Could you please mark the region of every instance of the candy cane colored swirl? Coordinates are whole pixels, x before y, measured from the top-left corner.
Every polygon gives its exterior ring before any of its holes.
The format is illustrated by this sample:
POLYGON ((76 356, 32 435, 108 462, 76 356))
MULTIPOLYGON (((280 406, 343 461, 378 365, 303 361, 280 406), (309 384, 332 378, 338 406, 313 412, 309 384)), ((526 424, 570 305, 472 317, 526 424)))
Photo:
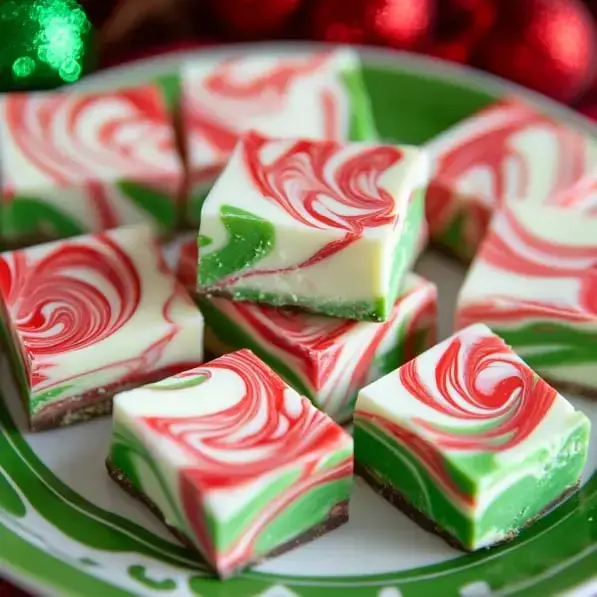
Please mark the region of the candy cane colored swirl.
MULTIPOLYGON (((312 75, 327 66, 333 55, 327 51, 300 58, 284 58, 252 75, 247 73, 255 63, 256 58, 244 59, 240 58, 224 60, 205 77, 196 77, 191 73, 185 79, 185 115, 188 127, 208 143, 211 148, 222 154, 227 154, 232 151, 240 133, 247 128, 245 123, 284 111, 291 87, 301 79, 312 75)), ((325 138, 339 138, 338 123, 340 111, 331 89, 318 90, 320 107, 324 111, 325 138)))
POLYGON ((487 225, 487 212, 502 204, 508 198, 526 198, 536 176, 545 177, 545 171, 532 168, 532 155, 528 155, 519 144, 524 135, 535 131, 548 133, 556 147, 556 152, 552 186, 545 197, 533 198, 543 200, 577 182, 584 173, 586 148, 587 143, 583 135, 567 126, 557 123, 523 103, 508 100, 492 106, 477 116, 479 126, 460 142, 455 130, 456 142, 437 151, 435 174, 429 187, 426 202, 429 225, 432 232, 438 232, 448 226, 455 214, 456 207, 454 196, 466 178, 475 175, 478 181, 475 189, 471 189, 470 194, 479 194, 475 202, 468 202, 466 207, 471 219, 464 234, 475 240, 480 238, 487 225))
POLYGON ((235 404, 218 412, 194 417, 144 417, 144 421, 157 433, 175 442, 193 458, 193 465, 181 470, 179 478, 182 508, 196 540, 205 554, 217 563, 221 573, 246 563, 255 553, 255 543, 265 528, 296 500, 321 484, 348 477, 352 474, 352 461, 348 458, 327 467, 319 467, 320 460, 343 445, 347 446, 351 443, 343 430, 314 408, 309 402, 292 391, 268 368, 248 351, 240 351, 211 362, 208 366, 194 370, 195 376, 204 376, 218 392, 218 376, 223 372, 237 376, 242 382, 244 393, 235 404), (237 540, 224 551, 218 550, 198 503, 208 492, 236 488, 281 469, 288 464, 300 468, 300 475, 290 488, 270 499, 267 507, 257 513, 254 519, 245 522, 245 528, 237 540))
POLYGON ((546 204, 560 207, 571 208, 585 212, 591 215, 597 215, 597 176, 590 174, 582 179, 576 184, 549 198, 546 204))
POLYGON ((280 467, 296 462, 297 458, 312 453, 320 453, 334 446, 343 437, 344 431, 311 406, 310 402, 289 389, 272 371, 248 351, 240 351, 211 362, 204 370, 196 368, 195 373, 212 377, 215 382, 218 371, 231 372, 243 382, 245 392, 234 405, 222 411, 197 417, 145 418, 145 422, 156 432, 175 441, 192 455, 200 474, 202 487, 209 489, 221 489, 246 482, 280 467))
POLYGON ((597 243, 586 245, 566 245, 548 240, 539 236, 517 217, 516 211, 513 207, 505 206, 496 216, 485 242, 480 257, 482 261, 505 272, 527 278, 562 279, 566 284, 578 283, 577 305, 563 305, 550 302, 548 297, 536 303, 544 304, 546 308, 561 308, 563 312, 574 311, 593 315, 597 314, 597 243))
POLYGON ((342 346, 338 341, 354 327, 355 322, 344 320, 318 317, 293 310, 241 303, 230 305, 236 312, 234 317, 239 317, 266 342, 297 360, 301 371, 314 389, 325 382, 334 369, 339 358, 342 346))
POLYGON ((403 386, 413 398, 442 415, 452 418, 455 422, 452 430, 445 425, 434 423, 431 417, 415 418, 413 422, 432 436, 432 443, 442 449, 462 451, 500 452, 514 447, 525 441, 541 422, 556 398, 556 391, 538 377, 496 336, 475 334, 472 328, 446 342, 446 346, 437 361, 433 379, 420 373, 417 358, 399 369, 399 377, 403 386))
POLYGON ((0 260, 0 290, 24 346, 32 356, 54 355, 82 349, 96 343, 113 334, 128 322, 138 308, 141 292, 141 283, 135 267, 128 255, 109 236, 97 235, 95 244, 61 243, 38 259, 29 258, 25 251, 5 254, 0 260))
POLYGON ((67 94, 11 94, 5 100, 5 123, 7 134, 23 156, 38 172, 59 185, 119 176, 151 175, 154 179, 177 171, 177 160, 172 131, 158 90, 151 86, 109 93, 67 94))
POLYGON ((253 183, 263 196, 303 225, 322 230, 333 229, 344 231, 344 238, 329 243, 302 266, 309 265, 339 252, 358 239, 366 229, 390 225, 395 221, 397 207, 394 197, 380 184, 382 175, 401 160, 402 154, 398 148, 390 146, 377 146, 354 153, 334 142, 320 142, 298 141, 293 143, 273 160, 267 160, 263 151, 272 147, 271 142, 255 133, 249 133, 244 138, 242 146, 243 160, 253 183))

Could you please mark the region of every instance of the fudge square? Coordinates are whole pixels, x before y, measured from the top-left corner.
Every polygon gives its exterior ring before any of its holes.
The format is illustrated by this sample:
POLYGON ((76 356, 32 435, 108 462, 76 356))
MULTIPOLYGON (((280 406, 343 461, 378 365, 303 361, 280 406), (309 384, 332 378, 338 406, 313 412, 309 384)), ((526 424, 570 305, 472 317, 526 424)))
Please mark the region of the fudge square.
POLYGON ((150 382, 201 364, 203 356, 203 318, 185 289, 168 270, 149 225, 139 225, 45 244, 17 251, 0 254, 0 333, 8 347, 19 388, 33 430, 68 424, 110 412, 113 393, 150 382))
POLYGON ((496 103, 445 132, 426 145, 432 164, 432 171, 426 199, 427 218, 432 242, 466 262, 470 261, 485 233, 493 210, 509 199, 517 199, 539 203, 547 202, 552 196, 574 184, 583 176, 597 167, 597 143, 591 137, 541 113, 519 99, 508 99, 496 103))
POLYGON ((389 317, 405 276, 417 253, 424 220, 423 195, 428 173, 426 155, 416 148, 362 143, 341 144, 331 141, 268 139, 250 131, 239 142, 227 166, 204 202, 199 233, 199 258, 198 289, 200 293, 279 306, 296 306, 310 311, 349 319, 383 321, 389 317))
POLYGON ((115 396, 113 433, 107 467, 111 477, 127 491, 147 504, 185 544, 195 548, 220 578, 227 578, 249 567, 318 537, 347 521, 353 466, 353 442, 349 434, 292 389, 250 351, 242 350, 157 383, 115 396))
POLYGON ((183 168, 176 149, 174 131, 159 87, 152 84, 129 89, 105 92, 83 93, 77 91, 3 95, 0 101, 0 113, 4 126, 0 141, 0 158, 2 205, 1 236, 6 245, 12 247, 110 229, 120 226, 148 222, 164 234, 173 231, 182 208, 179 198, 183 183, 183 168))
POLYGON ((466 277, 457 302, 456 327, 461 328, 476 322, 484 322, 507 342, 539 374, 561 390, 579 392, 597 398, 597 218, 576 210, 509 202, 493 218, 486 238, 466 277))
POLYGON ((428 530, 436 531, 455 546, 471 551, 490 546, 514 538, 520 530, 565 499, 577 487, 588 452, 590 421, 534 373, 503 341, 481 323, 466 328, 361 391, 356 404, 354 441, 356 470, 383 496, 428 530))
POLYGON ((187 215, 189 224, 198 224, 205 195, 226 163, 240 135, 251 128, 266 136, 324 138, 342 141, 375 139, 376 135, 368 96, 362 81, 360 63, 356 53, 348 48, 334 51, 271 55, 263 53, 237 58, 222 58, 212 61, 202 59, 182 66, 181 122, 189 173, 190 197, 187 215))
POLYGON ((271 307, 219 298, 200 298, 199 303, 206 325, 206 350, 213 354, 223 354, 248 346, 288 383, 336 421, 343 423, 351 420, 358 390, 393 370, 436 343, 436 311, 437 290, 434 284, 414 274, 409 274, 403 291, 397 301, 387 322, 380 323, 346 320, 311 314, 293 309, 271 307))

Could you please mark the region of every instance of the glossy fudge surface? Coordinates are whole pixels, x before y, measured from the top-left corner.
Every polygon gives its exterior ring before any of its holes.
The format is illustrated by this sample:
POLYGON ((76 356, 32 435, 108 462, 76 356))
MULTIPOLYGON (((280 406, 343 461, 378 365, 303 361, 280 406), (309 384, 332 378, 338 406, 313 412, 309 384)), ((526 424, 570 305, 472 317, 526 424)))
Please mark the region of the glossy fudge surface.
POLYGON ((9 351, 24 403, 34 429, 71 422, 110 410, 110 396, 116 391, 153 381, 201 363, 203 355, 203 318, 186 291, 166 267, 156 240, 148 225, 141 225, 39 245, 26 249, 0 254, 0 331, 9 351))
POLYGON ((382 321, 388 318, 417 251, 424 219, 422 190, 427 180, 427 159, 417 148, 355 143, 345 144, 323 141, 268 139, 250 132, 238 144, 226 168, 205 201, 199 233, 199 257, 198 290, 204 294, 279 306, 294 306, 328 315, 353 319, 382 321))
POLYGON ((342 50, 271 55, 264 53, 241 57, 189 62, 182 70, 182 100, 181 105, 182 125, 190 174, 190 200, 187 214, 189 223, 195 224, 199 222, 202 203, 206 193, 225 164, 241 134, 251 129, 267 136, 346 140, 373 140, 376 135, 367 92, 361 80, 360 63, 356 52, 347 48, 342 50))
POLYGON ((558 387, 597 396, 597 280, 595 266, 597 262, 597 218, 575 210, 509 202, 493 219, 487 236, 469 272, 459 295, 456 322, 459 328, 475 322, 484 322, 507 341, 536 371, 558 387))
POLYGON ((532 370, 484 325, 478 324, 464 329, 383 378, 360 391, 355 412, 355 458, 358 469, 383 495, 425 526, 443 535, 451 542, 467 550, 475 550, 510 539, 545 511, 566 497, 577 485, 587 456, 590 422, 532 370))
POLYGON ((203 366, 151 385, 115 397, 113 434, 108 466, 113 478, 131 492, 150 501, 173 531, 198 550, 220 577, 226 578, 261 560, 320 535, 346 521, 353 466, 353 440, 344 430, 288 386, 250 351, 243 350, 212 361, 203 366))
POLYGON ((351 420, 358 390, 416 356, 436 342, 436 309, 437 291, 435 285, 413 274, 409 274, 403 291, 399 297, 387 322, 381 323, 352 321, 311 314, 294 310, 233 301, 221 298, 202 298, 198 301, 206 322, 206 349, 212 354, 222 354, 246 347, 250 348, 300 393, 310 398, 315 405, 340 423, 351 420))
POLYGON ((149 223, 163 234, 172 232, 177 222, 183 179, 182 165, 175 147, 174 130, 159 87, 152 84, 129 89, 106 92, 56 92, 5 94, 0 99, 0 113, 4 126, 0 137, 1 205, 0 236, 4 244, 12 247, 109 229, 128 224, 149 223))
POLYGON ((427 219, 429 223, 431 238, 437 245, 466 262, 472 259, 485 233, 493 211, 510 198, 541 204, 547 202, 556 194, 568 188, 597 167, 597 143, 588 135, 541 113, 521 100, 511 98, 494 104, 445 132, 425 146, 432 159, 432 172, 426 200, 427 219))

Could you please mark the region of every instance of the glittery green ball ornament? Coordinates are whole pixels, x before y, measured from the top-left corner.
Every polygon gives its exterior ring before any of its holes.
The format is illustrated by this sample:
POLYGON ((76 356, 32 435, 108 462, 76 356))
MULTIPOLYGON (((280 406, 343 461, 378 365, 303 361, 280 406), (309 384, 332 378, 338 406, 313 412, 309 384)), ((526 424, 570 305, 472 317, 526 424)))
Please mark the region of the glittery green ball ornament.
POLYGON ((92 27, 85 11, 76 0, 0 0, 0 91, 46 89, 77 81, 91 65, 93 60, 92 37, 92 27))

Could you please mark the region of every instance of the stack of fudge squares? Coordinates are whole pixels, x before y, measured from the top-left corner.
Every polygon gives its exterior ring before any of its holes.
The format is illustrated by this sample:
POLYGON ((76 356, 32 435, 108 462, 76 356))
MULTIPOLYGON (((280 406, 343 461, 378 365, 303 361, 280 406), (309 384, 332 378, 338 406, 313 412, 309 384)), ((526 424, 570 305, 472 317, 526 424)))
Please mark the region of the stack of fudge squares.
POLYGON ((421 148, 379 142, 357 56, 345 49, 276 57, 257 56, 192 63, 181 68, 178 101, 159 83, 126 90, 8 95, 0 100, 2 189, 0 237, 6 251, 0 255, 0 333, 32 431, 39 431, 113 413, 111 444, 106 463, 110 476, 126 491, 146 504, 182 542, 192 548, 223 579, 318 537, 346 522, 354 472, 416 522, 468 552, 503 543, 576 490, 588 451, 590 422, 553 387, 597 393, 597 190, 591 171, 597 163, 597 147, 589 138, 513 99, 499 102, 421 148), (411 270, 428 239, 467 263, 476 255, 459 299, 456 334, 437 345, 437 289, 411 270), (353 423, 353 436, 342 426, 353 423))

